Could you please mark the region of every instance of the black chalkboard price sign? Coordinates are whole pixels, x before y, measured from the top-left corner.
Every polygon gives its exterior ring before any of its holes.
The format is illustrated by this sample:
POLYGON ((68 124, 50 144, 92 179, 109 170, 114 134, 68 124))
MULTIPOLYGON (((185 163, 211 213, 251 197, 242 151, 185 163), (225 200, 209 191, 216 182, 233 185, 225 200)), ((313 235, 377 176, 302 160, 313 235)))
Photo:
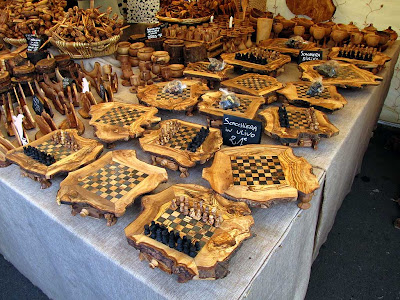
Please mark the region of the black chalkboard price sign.
POLYGON ((224 115, 223 118, 222 128, 223 144, 230 146, 240 146, 248 144, 259 144, 261 140, 262 128, 262 123, 254 120, 228 115, 224 115))
POLYGON ((44 107, 39 98, 35 95, 33 95, 32 102, 32 107, 34 111, 37 115, 41 115, 44 109, 44 107))
POLYGON ((43 43, 43 38, 40 37, 33 34, 26 34, 25 36, 27 40, 28 45, 27 47, 27 51, 32 52, 38 52, 43 43))
POLYGON ((162 26, 160 25, 161 26, 150 27, 146 28, 146 35, 147 39, 152 39, 161 38, 162 36, 162 26))
POLYGON ((300 50, 300 52, 298 58, 298 64, 309 61, 316 60, 322 60, 323 58, 323 53, 322 51, 300 50))

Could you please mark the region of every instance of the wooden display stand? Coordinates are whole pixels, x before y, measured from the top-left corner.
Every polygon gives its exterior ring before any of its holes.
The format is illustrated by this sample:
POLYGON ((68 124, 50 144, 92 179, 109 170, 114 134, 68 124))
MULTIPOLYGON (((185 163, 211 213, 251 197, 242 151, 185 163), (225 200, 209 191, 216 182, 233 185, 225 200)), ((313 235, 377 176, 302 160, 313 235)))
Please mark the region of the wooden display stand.
POLYGON ((236 201, 243 201, 252 206, 267 208, 277 202, 287 202, 299 200, 302 201, 297 205, 303 209, 307 209, 311 206, 310 203, 313 193, 319 186, 318 180, 312 173, 312 166, 303 158, 295 156, 291 148, 286 146, 266 145, 248 145, 228 148, 223 149, 216 153, 212 166, 208 168, 203 169, 203 178, 209 182, 213 190, 214 190, 223 196, 236 201))
POLYGON ((352 64, 338 61, 339 65, 340 65, 337 77, 327 77, 320 74, 313 68, 327 62, 320 59, 320 61, 311 61, 299 64, 299 69, 303 72, 301 78, 302 80, 312 81, 322 76, 323 80, 323 84, 329 84, 345 88, 352 87, 361 88, 366 85, 379 85, 383 78, 378 76, 373 75, 371 72, 361 69, 356 66, 352 64))
POLYGON ((8 160, 7 162, 6 156, 7 152, 15 148, 15 146, 9 141, 0 134, 0 168, 6 167, 10 165, 11 164, 8 160))
POLYGON ((64 204, 71 205, 72 209, 72 215, 80 214, 83 217, 89 216, 97 218, 104 217, 107 221, 107 226, 111 226, 115 224, 118 217, 122 216, 125 212, 127 207, 131 205, 138 196, 152 191, 161 183, 167 181, 168 177, 167 173, 165 169, 153 166, 137 159, 135 150, 118 150, 109 152, 96 161, 85 167, 74 172, 70 172, 67 178, 61 182, 57 197, 58 204, 64 204))
POLYGON ((280 141, 284 145, 294 147, 312 147, 316 149, 321 138, 328 138, 339 134, 339 130, 335 126, 331 124, 329 120, 325 114, 312 108, 303 108, 291 106, 286 106, 285 108, 288 118, 288 127, 282 127, 280 123, 280 117, 278 111, 279 107, 269 107, 258 114, 264 119, 264 131, 267 135, 280 141))
POLYGON ((143 150, 152 154, 153 164, 157 164, 175 171, 179 170, 181 172, 180 177, 188 177, 188 168, 193 167, 198 163, 203 164, 213 157, 215 152, 221 148, 222 142, 221 130, 210 127, 208 135, 200 146, 193 152, 188 150, 188 145, 196 136, 200 131, 203 126, 197 124, 174 119, 171 119, 160 122, 160 129, 145 133, 143 138, 138 139, 143 150))
POLYGON ((208 68, 210 64, 209 62, 197 62, 195 63, 191 63, 187 66, 183 72, 184 75, 189 78, 199 78, 205 80, 209 83, 210 88, 213 89, 217 87, 218 83, 224 80, 228 79, 227 73, 234 69, 231 65, 226 65, 222 71, 212 71, 208 68))
POLYGON ((289 40, 285 38, 277 38, 273 39, 268 39, 260 42, 260 46, 265 48, 271 50, 277 51, 281 53, 290 55, 294 57, 298 57, 301 50, 308 51, 321 51, 322 49, 318 47, 316 47, 316 44, 311 42, 307 42, 300 48, 299 49, 295 48, 291 48, 286 45, 286 42, 289 40))
POLYGON ((125 228, 125 234, 129 244, 140 251, 139 258, 146 260, 153 269, 157 267, 169 274, 177 274, 179 282, 186 282, 192 279, 219 279, 224 277, 229 273, 228 266, 229 260, 241 245, 243 241, 251 237, 250 227, 255 223, 250 210, 245 203, 235 203, 222 197, 211 190, 201 186, 192 184, 178 184, 172 186, 160 193, 142 198, 142 212, 137 219, 125 228), (169 232, 161 239, 153 236, 143 228, 150 224, 153 220, 155 224, 166 226, 162 231, 169 232), (198 249, 189 252, 179 248, 177 239, 188 238, 191 248, 197 241, 198 249), (179 207, 175 204, 181 201, 185 204, 179 207))
POLYGON ((178 94, 172 94, 163 92, 163 88, 169 82, 163 82, 150 85, 143 88, 139 88, 137 96, 140 103, 150 106, 156 107, 160 109, 171 111, 186 111, 187 115, 191 115, 193 110, 197 104, 199 96, 209 89, 206 85, 197 80, 181 80, 187 87, 182 93, 178 94))
POLYGON ((51 155, 55 158, 56 162, 48 166, 26 155, 23 150, 24 147, 19 147, 8 152, 6 156, 7 160, 20 166, 22 176, 31 178, 36 181, 40 182, 42 190, 51 186, 50 179, 59 173, 63 173, 72 171, 95 160, 99 156, 103 149, 103 145, 96 141, 91 139, 87 139, 79 136, 76 130, 56 130, 26 145, 34 147, 46 153, 51 155))
POLYGON ((271 76, 249 73, 221 82, 221 86, 238 93, 242 93, 255 96, 261 96, 265 98, 265 103, 269 104, 277 100, 276 91, 284 86, 283 84, 273 77, 269 77, 271 76))
POLYGON ((306 94, 309 89, 312 83, 303 81, 293 82, 286 83, 285 87, 277 91, 277 93, 283 95, 288 102, 295 105, 307 107, 313 107, 317 109, 324 110, 331 112, 341 109, 347 104, 346 100, 342 95, 337 92, 337 88, 332 85, 325 85, 324 90, 321 94, 312 96, 306 94))
POLYGON ((88 123, 94 127, 94 133, 99 139, 109 144, 119 140, 129 140, 129 138, 135 138, 141 136, 145 130, 149 128, 153 124, 160 122, 162 118, 154 116, 158 112, 157 108, 151 107, 146 107, 141 105, 116 102, 110 102, 106 103, 103 103, 91 106, 90 111, 91 119, 88 123))
POLYGON ((261 97, 252 96, 248 95, 236 94, 240 102, 240 106, 223 110, 220 106, 221 97, 223 93, 220 90, 215 92, 210 92, 206 93, 201 97, 202 101, 198 105, 199 112, 207 116, 210 126, 215 127, 220 127, 222 124, 222 119, 224 114, 250 119, 255 119, 258 109, 265 103, 265 99, 261 97))

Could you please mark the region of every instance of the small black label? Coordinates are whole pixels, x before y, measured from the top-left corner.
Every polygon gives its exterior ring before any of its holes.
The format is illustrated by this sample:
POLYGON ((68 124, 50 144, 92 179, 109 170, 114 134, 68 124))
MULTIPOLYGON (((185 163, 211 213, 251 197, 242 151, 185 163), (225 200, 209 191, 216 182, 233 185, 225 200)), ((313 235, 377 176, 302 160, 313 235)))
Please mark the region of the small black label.
POLYGON ((63 83, 63 87, 64 89, 72 84, 74 81, 73 79, 66 77, 64 77, 62 83, 63 83))
POLYGON ((32 102, 32 107, 34 111, 37 115, 41 115, 44 109, 44 107, 40 100, 39 99, 36 95, 33 95, 32 102))
POLYGON ((102 84, 100 84, 99 91, 99 95, 103 101, 104 100, 105 100, 106 91, 104 85, 102 84))
POLYGON ((43 40, 41 37, 31 34, 26 34, 25 36, 27 40, 28 45, 27 47, 27 51, 33 52, 37 52, 42 45, 43 44, 43 40))
POLYGON ((154 27, 150 27, 146 28, 146 38, 148 39, 152 39, 161 38, 162 36, 162 28, 161 26, 158 26, 154 27))
POLYGON ((262 128, 262 123, 258 121, 229 115, 223 115, 223 121, 222 128, 223 144, 230 146, 240 146, 248 144, 259 144, 261 140, 262 128))
POLYGON ((300 50, 300 52, 298 58, 298 64, 309 61, 318 60, 322 60, 323 58, 323 52, 321 51, 316 51, 300 50))

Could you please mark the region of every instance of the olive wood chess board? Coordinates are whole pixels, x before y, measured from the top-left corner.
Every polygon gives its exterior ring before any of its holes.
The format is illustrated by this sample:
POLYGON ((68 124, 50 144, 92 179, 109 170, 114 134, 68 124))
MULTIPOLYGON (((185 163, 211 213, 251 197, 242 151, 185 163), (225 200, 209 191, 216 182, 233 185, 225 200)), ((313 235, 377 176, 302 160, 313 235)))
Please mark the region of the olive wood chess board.
POLYGON ((261 96, 266 98, 266 103, 271 103, 277 101, 276 91, 283 87, 283 84, 273 77, 253 73, 249 73, 221 82, 222 87, 225 87, 233 91, 238 93, 242 93, 254 96, 261 96))
POLYGON ((20 166, 21 170, 21 175, 28 177, 36 181, 40 182, 42 189, 50 187, 51 183, 49 180, 59 173, 64 173, 72 171, 92 162, 100 155, 103 149, 103 145, 97 141, 79 136, 76 130, 56 130, 36 140, 29 143, 25 147, 29 146, 33 147, 54 157, 55 163, 48 166, 28 156, 24 152, 24 147, 19 147, 8 152, 6 156, 7 160, 20 166), (55 137, 62 142, 54 141, 55 137))
POLYGON ((137 159, 135 150, 116 150, 107 153, 96 161, 85 167, 73 172, 70 172, 67 178, 61 182, 57 197, 58 204, 64 204, 71 205, 72 209, 72 215, 80 214, 83 218, 87 216, 98 218, 104 217, 107 221, 107 226, 111 226, 115 224, 118 217, 122 216, 125 212, 127 207, 133 204, 134 200, 140 195, 153 191, 161 183, 167 181, 168 177, 166 169, 154 166, 137 159))
POLYGON ((217 152, 214 159, 211 167, 203 169, 203 178, 209 182, 213 190, 214 190, 223 196, 236 201, 243 201, 252 206, 267 208, 277 202, 287 202, 299 200, 302 201, 297 205, 303 209, 307 209, 311 206, 310 203, 313 193, 319 186, 318 180, 312 172, 312 166, 303 158, 295 156, 290 147, 273 145, 247 145, 229 148, 225 148, 217 152))
POLYGON ((199 185, 191 184, 176 184, 158 194, 142 197, 142 212, 134 221, 125 228, 125 234, 130 245, 140 251, 139 257, 148 262, 151 268, 158 268, 169 274, 177 274, 179 282, 186 282, 192 279, 196 280, 207 279, 221 279, 229 274, 228 265, 229 260, 241 245, 243 241, 251 237, 250 227, 255 223, 250 210, 245 203, 229 201, 211 190, 199 185), (221 221, 217 224, 211 221, 197 218, 181 212, 179 207, 173 207, 172 200, 184 198, 189 207, 198 207, 201 201, 203 213, 206 208, 211 213, 214 209, 214 214, 220 217, 221 221), (145 234, 144 226, 153 222, 165 226, 168 231, 175 233, 164 243, 145 234), (189 241, 200 243, 200 249, 193 258, 182 251, 178 251, 178 247, 174 240, 174 235, 182 238, 186 236, 189 241))
POLYGON ((219 82, 228 79, 227 73, 233 70, 233 66, 227 65, 226 64, 224 69, 220 71, 212 71, 208 69, 210 62, 197 62, 193 63, 189 63, 188 65, 183 72, 184 76, 192 78, 193 77, 207 80, 211 82, 215 81, 219 82))
POLYGON ((283 67, 283 66, 291 61, 291 57, 287 55, 281 54, 280 53, 279 58, 270 61, 264 65, 236 59, 235 58, 236 53, 245 54, 249 52, 249 48, 235 53, 229 53, 221 54, 221 58, 228 64, 232 65, 238 68, 244 69, 259 73, 266 74, 273 76, 277 76, 277 71, 283 67))
POLYGON ((119 140, 129 140, 129 138, 134 138, 142 136, 143 132, 152 125, 161 121, 160 117, 155 116, 158 111, 157 108, 144 106, 135 104, 131 104, 116 102, 109 102, 90 106, 91 107, 90 111, 91 119, 88 123, 94 127, 95 135, 101 140, 108 143, 112 143, 119 140))
POLYGON ((197 104, 200 96, 202 94, 209 89, 206 84, 202 83, 197 80, 182 80, 182 83, 186 84, 187 88, 180 94, 175 94, 167 93, 163 92, 163 88, 169 82, 162 82, 150 85, 143 88, 139 88, 137 95, 139 102, 148 106, 152 106, 161 109, 171 111, 186 111, 190 115, 197 104))
POLYGON ((347 100, 339 93, 334 85, 324 85, 324 90, 321 94, 312 96, 307 94, 307 92, 311 86, 311 82, 301 81, 296 82, 292 82, 286 83, 285 87, 277 91, 277 93, 283 95, 291 105, 292 104, 305 107, 314 107, 314 108, 326 111, 331 112, 341 109, 347 104, 347 100))
POLYGON ((327 61, 320 60, 318 61, 312 61, 301 63, 299 66, 300 70, 303 72, 301 78, 302 80, 312 81, 322 76, 323 80, 323 85, 328 84, 346 88, 351 87, 361 88, 366 85, 379 85, 383 78, 375 75, 368 71, 361 69, 356 66, 352 64, 339 61, 338 62, 340 66, 339 68, 337 77, 328 77, 320 75, 314 68, 326 62, 327 61))
POLYGON ((236 94, 240 102, 240 106, 232 108, 226 109, 222 109, 220 106, 221 97, 223 93, 220 91, 213 92, 208 92, 201 96, 202 100, 198 105, 199 112, 205 115, 209 118, 209 124, 214 127, 218 127, 222 125, 222 119, 224 114, 227 114, 239 117, 250 119, 254 119, 260 106, 265 103, 265 99, 262 97, 252 96, 248 95, 236 94))
POLYGON ((279 112, 279 107, 270 107, 259 113, 260 117, 264 120, 264 132, 269 136, 278 140, 284 145, 294 147, 312 147, 316 149, 321 138, 328 138, 339 134, 339 130, 332 124, 324 113, 314 109, 315 108, 303 108, 292 106, 285 106, 288 122, 287 127, 282 127, 279 112))
POLYGON ((353 64, 362 69, 367 69, 375 74, 376 74, 381 70, 382 70, 386 62, 390 61, 391 57, 388 56, 379 51, 374 54, 372 61, 367 61, 358 59, 342 57, 339 56, 339 51, 343 49, 343 47, 333 47, 328 55, 328 59, 332 59, 335 60, 342 61, 353 64))
POLYGON ((294 48, 291 48, 286 45, 286 42, 289 40, 286 38, 277 38, 273 39, 269 39, 261 41, 260 42, 259 46, 264 47, 267 49, 271 50, 278 51, 281 53, 290 55, 297 58, 301 50, 312 51, 318 51, 322 50, 321 48, 317 47, 315 43, 310 42, 306 42, 302 47, 298 49, 294 48))
POLYGON ((194 166, 198 163, 203 164, 213 157, 215 152, 219 150, 223 142, 220 129, 209 128, 209 133, 199 148, 194 152, 187 150, 188 145, 204 126, 197 124, 175 119, 171 119, 160 122, 160 129, 148 131, 143 137, 139 139, 140 144, 143 150, 152 154, 153 164, 157 164, 175 171, 180 170, 180 177, 187 177, 188 173, 187 169, 194 166), (160 138, 171 133, 171 136, 169 140, 162 144, 160 142, 160 138), (179 127, 174 134, 172 132, 176 129, 174 124, 178 124, 179 127))

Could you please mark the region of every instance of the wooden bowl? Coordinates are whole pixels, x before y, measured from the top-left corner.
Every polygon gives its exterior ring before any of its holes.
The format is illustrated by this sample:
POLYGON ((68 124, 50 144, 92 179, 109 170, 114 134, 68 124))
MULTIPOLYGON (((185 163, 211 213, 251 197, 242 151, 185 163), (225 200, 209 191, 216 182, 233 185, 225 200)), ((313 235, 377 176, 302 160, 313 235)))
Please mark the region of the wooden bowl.
POLYGON ((142 47, 144 48, 140 48, 137 54, 137 57, 142 61, 150 61, 153 53, 154 52, 154 48, 150 47, 142 47))
POLYGON ((117 53, 121 55, 127 55, 129 50, 129 48, 131 44, 128 42, 119 42, 117 45, 117 53))
POLYGON ((171 64, 169 67, 171 71, 171 77, 174 78, 178 78, 183 77, 183 73, 185 66, 182 64, 171 64))
POLYGON ((152 53, 151 60, 153 63, 166 64, 170 61, 170 56, 168 52, 166 51, 156 51, 152 53))
POLYGON ((129 48, 129 51, 128 52, 130 56, 135 57, 136 57, 139 50, 140 49, 145 47, 145 44, 142 42, 137 42, 132 44, 131 44, 129 48))

